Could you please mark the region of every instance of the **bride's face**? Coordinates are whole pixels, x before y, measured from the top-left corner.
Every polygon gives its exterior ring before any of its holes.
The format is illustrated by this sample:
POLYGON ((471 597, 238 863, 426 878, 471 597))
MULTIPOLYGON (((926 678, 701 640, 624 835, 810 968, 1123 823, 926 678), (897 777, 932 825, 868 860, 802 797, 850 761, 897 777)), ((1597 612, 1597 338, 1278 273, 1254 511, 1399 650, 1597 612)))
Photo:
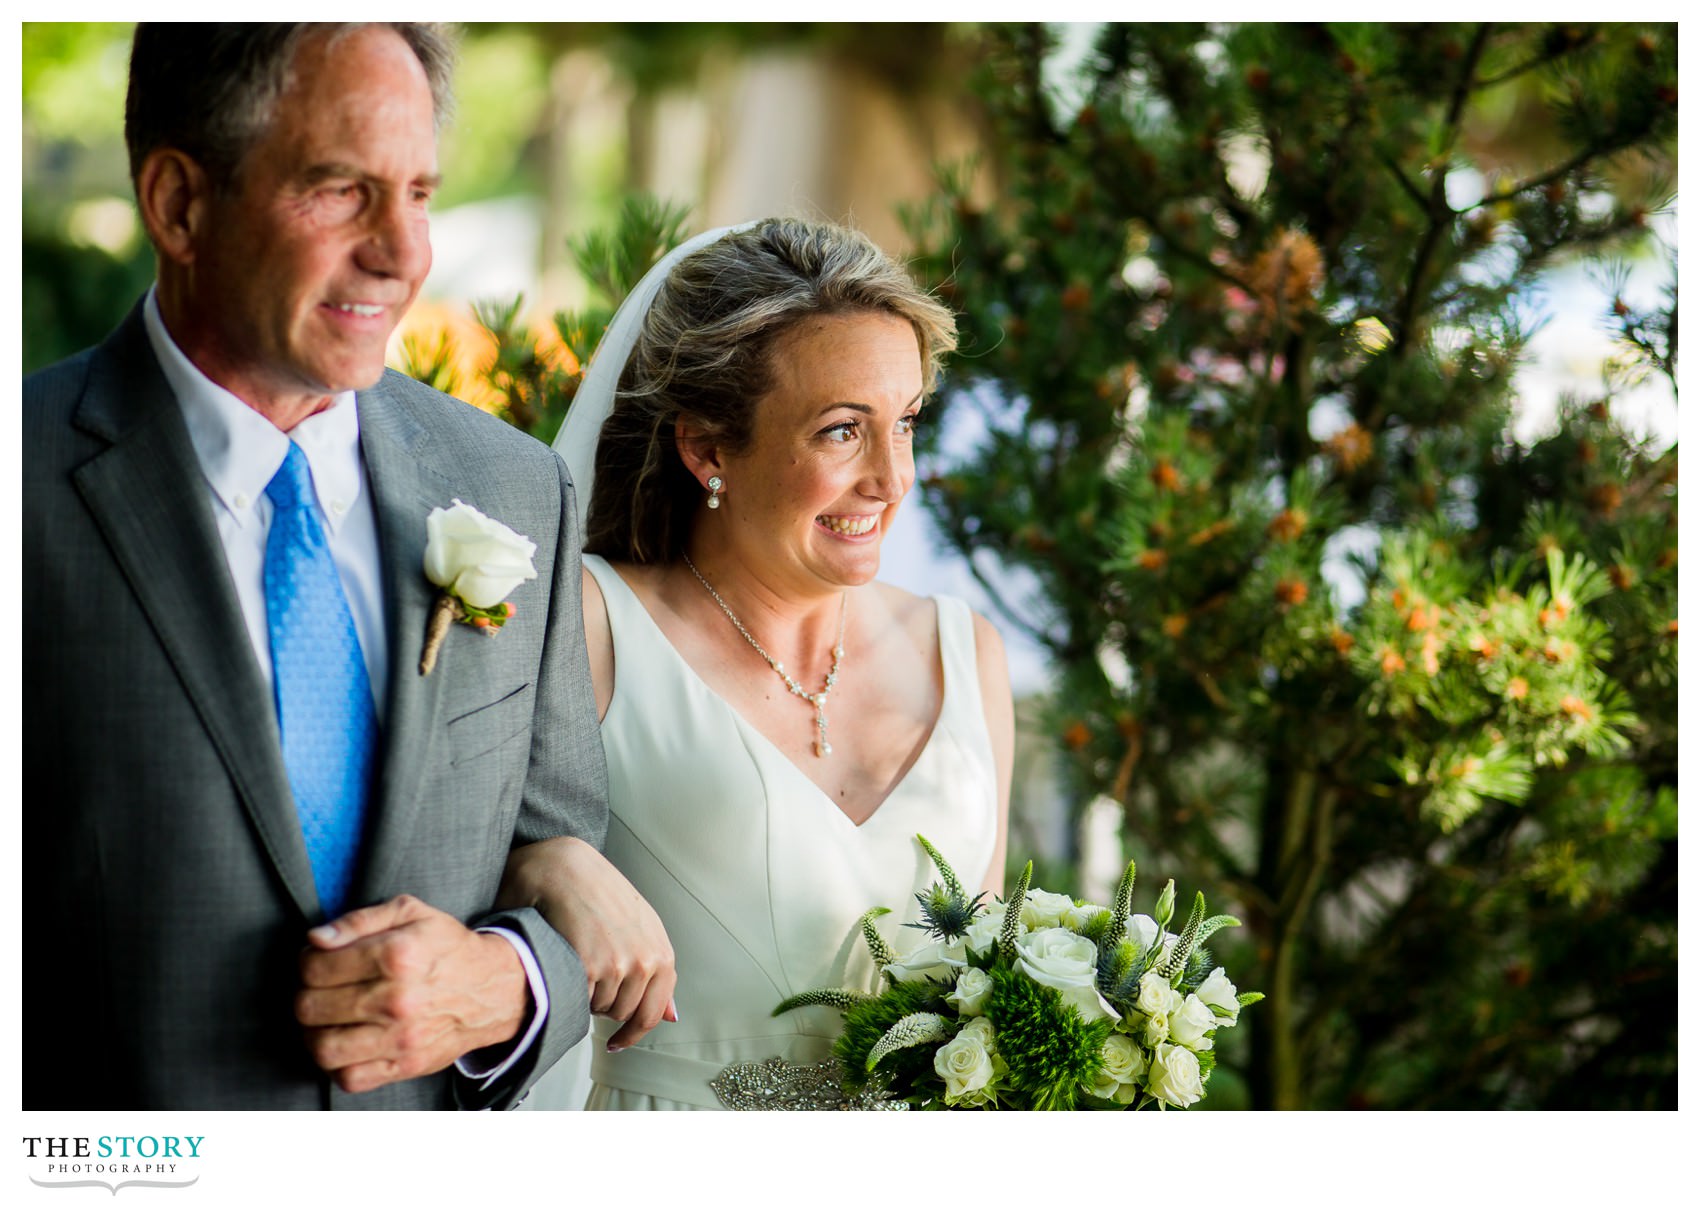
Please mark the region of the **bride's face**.
POLYGON ((773 389, 756 404, 751 446, 746 453, 725 459, 725 520, 761 564, 804 587, 857 585, 871 581, 878 572, 880 545, 914 479, 914 431, 923 388, 920 352, 914 330, 906 320, 883 313, 866 312, 807 320, 775 344, 773 389))

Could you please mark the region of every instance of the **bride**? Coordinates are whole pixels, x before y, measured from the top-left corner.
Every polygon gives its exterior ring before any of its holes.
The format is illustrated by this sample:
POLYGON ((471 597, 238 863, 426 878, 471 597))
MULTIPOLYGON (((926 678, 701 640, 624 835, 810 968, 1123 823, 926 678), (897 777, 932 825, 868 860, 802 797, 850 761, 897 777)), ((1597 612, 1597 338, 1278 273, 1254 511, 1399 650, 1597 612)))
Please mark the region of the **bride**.
MULTIPOLYGON (((622 307, 592 363, 559 441, 587 517, 584 598, 586 632, 610 775, 608 859, 656 912, 676 959, 676 977, 592 993, 613 1021, 597 1022, 588 1109, 703 1109, 722 1105, 709 1084, 731 1065, 775 1059, 802 1067, 828 1057, 839 1016, 825 1007, 771 1017, 788 995, 826 986, 872 988, 876 977, 856 922, 874 904, 893 909, 878 925, 899 954, 919 944, 914 896, 934 878, 914 836, 921 832, 964 873, 1001 892, 1013 741, 1012 703, 1002 645, 994 628, 954 597, 922 598, 877 581, 881 545, 915 479, 913 438, 941 356, 955 346, 952 316, 863 235, 840 226, 774 219, 699 236, 658 265, 622 307), (677 1020, 646 1036, 670 990, 677 1020)), ((601 860, 571 838, 518 851, 503 888, 507 900, 535 904, 558 926, 595 913, 576 874, 601 860)))

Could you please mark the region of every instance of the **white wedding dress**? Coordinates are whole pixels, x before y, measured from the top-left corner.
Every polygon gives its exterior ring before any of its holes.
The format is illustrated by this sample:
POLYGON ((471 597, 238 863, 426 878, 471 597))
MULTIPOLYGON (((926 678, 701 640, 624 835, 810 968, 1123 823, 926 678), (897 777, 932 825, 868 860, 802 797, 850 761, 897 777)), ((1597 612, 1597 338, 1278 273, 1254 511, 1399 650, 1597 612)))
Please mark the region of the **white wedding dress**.
POLYGON ((777 1058, 795 1065, 825 1060, 841 1021, 836 1009, 813 1007, 772 1018, 773 1008, 789 995, 826 987, 874 988, 876 973, 856 923, 873 906, 889 907, 878 928, 899 954, 923 942, 914 896, 937 877, 914 835, 923 833, 971 887, 988 869, 995 845, 997 796, 994 760, 981 701, 971 612, 958 598, 935 597, 945 683, 940 717, 916 762, 874 814, 858 827, 774 745, 745 721, 684 662, 629 587, 604 559, 584 557, 606 601, 615 655, 615 691, 601 729, 610 773, 610 823, 605 853, 658 912, 676 952, 678 1023, 662 1023, 637 1046, 610 1056, 604 1047, 616 1024, 595 1019, 587 1109, 709 1109, 721 1106, 708 1083, 729 1065, 777 1058))

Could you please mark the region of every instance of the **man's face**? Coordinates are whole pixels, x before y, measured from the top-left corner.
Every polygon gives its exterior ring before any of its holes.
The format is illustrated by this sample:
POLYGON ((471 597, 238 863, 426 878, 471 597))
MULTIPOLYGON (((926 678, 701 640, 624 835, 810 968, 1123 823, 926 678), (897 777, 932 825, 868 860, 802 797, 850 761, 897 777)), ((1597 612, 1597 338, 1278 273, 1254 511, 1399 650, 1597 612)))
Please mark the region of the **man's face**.
POLYGON ((208 376, 269 416, 301 418, 335 392, 372 386, 382 374, 388 338, 412 302, 430 266, 427 205, 438 178, 431 92, 423 69, 404 41, 391 30, 367 27, 337 39, 313 38, 297 54, 292 84, 279 100, 271 126, 242 162, 233 192, 212 196, 194 239, 184 349, 208 376))

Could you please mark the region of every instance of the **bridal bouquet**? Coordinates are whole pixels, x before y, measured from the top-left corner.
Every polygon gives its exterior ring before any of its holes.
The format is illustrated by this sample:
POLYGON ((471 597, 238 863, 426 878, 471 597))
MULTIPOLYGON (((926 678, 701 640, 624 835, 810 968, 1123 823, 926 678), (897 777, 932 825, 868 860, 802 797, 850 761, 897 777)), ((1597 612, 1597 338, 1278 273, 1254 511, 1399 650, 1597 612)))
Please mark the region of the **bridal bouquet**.
POLYGON ((917 896, 926 940, 904 955, 895 955, 872 924, 889 909, 873 908, 861 920, 862 933, 885 976, 884 991, 818 990, 785 1000, 774 1014, 818 1004, 841 1008, 845 1025, 834 1046, 847 1094, 874 1094, 919 1109, 1107 1110, 1187 1107, 1205 1097, 1217 1031, 1235 1025, 1241 1008, 1262 999, 1261 993, 1239 993, 1220 967, 1214 967, 1203 944, 1216 930, 1241 923, 1225 914, 1207 918, 1201 892, 1178 935, 1167 930, 1174 913, 1174 882, 1169 880, 1150 916, 1131 913, 1135 866, 1130 863, 1108 908, 1032 887, 1030 861, 1006 902, 988 907, 983 892, 971 898, 934 846, 918 836, 943 881, 917 896))

